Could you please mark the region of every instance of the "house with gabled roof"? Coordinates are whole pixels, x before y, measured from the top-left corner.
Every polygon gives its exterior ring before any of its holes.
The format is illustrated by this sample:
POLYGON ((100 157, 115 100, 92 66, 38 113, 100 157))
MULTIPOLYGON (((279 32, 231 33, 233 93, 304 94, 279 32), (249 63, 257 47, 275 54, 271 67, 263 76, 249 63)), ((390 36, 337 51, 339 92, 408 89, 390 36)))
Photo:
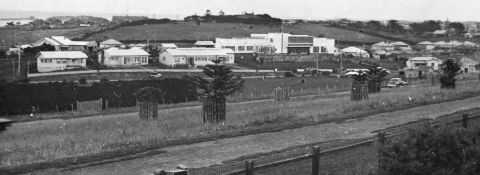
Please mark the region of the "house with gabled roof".
POLYGON ((130 66, 147 65, 148 63, 149 53, 148 53, 144 50, 140 48, 120 49, 122 48, 120 48, 113 47, 102 51, 98 53, 98 62, 104 65, 111 67, 126 67, 130 66))
POLYGON ((82 68, 86 67, 86 61, 88 57, 86 54, 80 51, 41 51, 37 56, 37 68, 38 72, 44 72, 59 71, 76 68, 82 68))
POLYGON ((46 37, 39 40, 33 43, 32 46, 35 47, 45 44, 51 45, 55 47, 55 51, 77 51, 90 52, 90 53, 96 50, 97 48, 97 43, 94 41, 73 41, 68 38, 64 36, 53 36, 49 37, 46 37))
POLYGON ((427 41, 422 41, 424 42, 417 43, 415 46, 416 49, 425 50, 433 50, 435 48, 435 44, 431 42, 427 41))
POLYGON ((194 43, 194 47, 200 47, 209 48, 213 48, 215 47, 215 43, 212 41, 198 41, 194 43))
POLYGON ((410 45, 400 41, 396 41, 398 42, 395 42, 389 43, 394 46, 394 50, 399 50, 404 51, 413 49, 410 46, 410 45))
POLYGON ((101 42, 100 43, 100 48, 105 49, 107 49, 113 47, 120 47, 124 44, 116 40, 112 39, 109 39, 101 42))
POLYGON ((372 45, 371 47, 372 51, 381 51, 379 50, 388 51, 393 51, 394 49, 394 45, 390 44, 391 43, 383 42, 383 41, 372 45))
POLYGON ((178 48, 176 49, 167 49, 159 55, 159 62, 168 66, 185 65, 204 66, 210 64, 215 64, 211 61, 216 60, 220 60, 226 64, 234 64, 234 51, 230 49, 208 48, 178 48))

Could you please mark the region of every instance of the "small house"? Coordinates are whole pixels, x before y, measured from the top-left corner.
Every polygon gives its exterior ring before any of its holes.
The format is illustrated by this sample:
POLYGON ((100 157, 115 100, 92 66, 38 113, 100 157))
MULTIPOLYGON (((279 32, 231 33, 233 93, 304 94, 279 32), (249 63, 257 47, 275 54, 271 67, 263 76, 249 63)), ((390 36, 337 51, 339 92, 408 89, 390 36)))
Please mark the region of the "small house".
POLYGON ((86 54, 80 51, 43 51, 38 54, 37 59, 37 68, 38 72, 44 72, 59 71, 76 68, 82 68, 86 67, 86 61, 88 57, 86 54))
POLYGON ((209 48, 213 48, 215 47, 215 43, 212 41, 198 41, 194 43, 194 47, 198 47, 209 48))
POLYGON ((234 64, 234 54, 233 50, 229 49, 207 48, 178 48, 176 49, 167 49, 159 55, 159 62, 166 65, 173 67, 177 65, 183 65, 204 66, 209 64, 213 64, 212 60, 221 60, 225 64, 234 64))
POLYGON ((122 49, 113 47, 108 49, 107 49, 99 53, 98 58, 98 62, 107 66, 114 67, 124 67, 142 65, 147 65, 148 63, 149 54, 145 51, 139 48, 122 49))
POLYGON ((105 49, 107 49, 113 47, 120 47, 124 44, 116 40, 112 39, 107 39, 109 40, 106 40, 102 42, 100 42, 100 48, 105 49))

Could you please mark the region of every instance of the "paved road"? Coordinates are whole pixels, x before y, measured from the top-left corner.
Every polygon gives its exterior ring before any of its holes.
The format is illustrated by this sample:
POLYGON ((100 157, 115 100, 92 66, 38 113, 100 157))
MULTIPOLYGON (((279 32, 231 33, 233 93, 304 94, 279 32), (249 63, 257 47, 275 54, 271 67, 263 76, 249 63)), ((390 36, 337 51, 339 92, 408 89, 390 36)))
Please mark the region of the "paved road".
POLYGON ((71 174, 76 175, 113 174, 117 175, 144 174, 152 173, 155 168, 171 169, 180 164, 184 164, 190 167, 203 167, 222 163, 224 161, 230 160, 247 155, 283 150, 290 147, 342 139, 355 139, 366 138, 374 135, 373 131, 427 118, 435 118, 439 116, 444 115, 463 110, 477 108, 480 97, 474 97, 472 98, 424 106, 398 111, 373 115, 365 118, 339 123, 330 123, 295 129, 291 129, 273 133, 265 133, 217 140, 186 145, 167 147, 159 150, 166 152, 157 155, 131 160, 101 165, 92 166, 66 171, 62 171, 65 169, 51 169, 38 172, 34 174, 71 174))

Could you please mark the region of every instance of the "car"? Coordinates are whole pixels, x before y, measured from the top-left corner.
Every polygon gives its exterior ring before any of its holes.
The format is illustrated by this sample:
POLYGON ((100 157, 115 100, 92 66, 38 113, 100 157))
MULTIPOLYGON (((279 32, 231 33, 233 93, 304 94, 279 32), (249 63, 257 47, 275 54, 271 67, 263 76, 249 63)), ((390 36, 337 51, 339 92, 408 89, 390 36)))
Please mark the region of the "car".
POLYGON ((162 74, 155 72, 151 72, 153 73, 150 73, 149 77, 152 78, 158 78, 162 77, 162 74))
POLYGON ((390 88, 394 87, 407 86, 408 83, 402 80, 402 78, 393 78, 387 83, 387 87, 391 87, 390 88))

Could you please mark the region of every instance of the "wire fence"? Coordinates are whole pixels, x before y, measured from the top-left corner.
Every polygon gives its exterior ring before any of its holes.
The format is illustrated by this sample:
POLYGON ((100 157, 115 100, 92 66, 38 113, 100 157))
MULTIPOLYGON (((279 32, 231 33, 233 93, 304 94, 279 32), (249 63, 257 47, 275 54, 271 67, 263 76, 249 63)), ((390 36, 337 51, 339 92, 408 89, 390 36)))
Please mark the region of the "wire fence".
POLYGON ((310 146, 300 147, 290 150, 245 160, 234 161, 220 165, 200 168, 195 168, 187 169, 186 171, 188 175, 239 175, 243 174, 252 175, 255 170, 260 170, 273 167, 273 168, 281 166, 291 162, 305 161, 306 160, 312 162, 312 174, 315 175, 319 174, 319 168, 322 164, 319 160, 321 156, 370 144, 378 143, 376 141, 384 142, 385 140, 403 136, 408 129, 418 127, 422 125, 429 124, 434 127, 445 124, 459 124, 466 128, 474 123, 477 125, 480 124, 480 115, 476 115, 469 117, 468 114, 455 114, 450 117, 444 117, 440 121, 432 123, 432 120, 424 120, 403 125, 383 130, 375 131, 373 132, 378 132, 378 135, 373 137, 363 139, 347 145, 322 150, 321 152, 319 146, 310 146))

